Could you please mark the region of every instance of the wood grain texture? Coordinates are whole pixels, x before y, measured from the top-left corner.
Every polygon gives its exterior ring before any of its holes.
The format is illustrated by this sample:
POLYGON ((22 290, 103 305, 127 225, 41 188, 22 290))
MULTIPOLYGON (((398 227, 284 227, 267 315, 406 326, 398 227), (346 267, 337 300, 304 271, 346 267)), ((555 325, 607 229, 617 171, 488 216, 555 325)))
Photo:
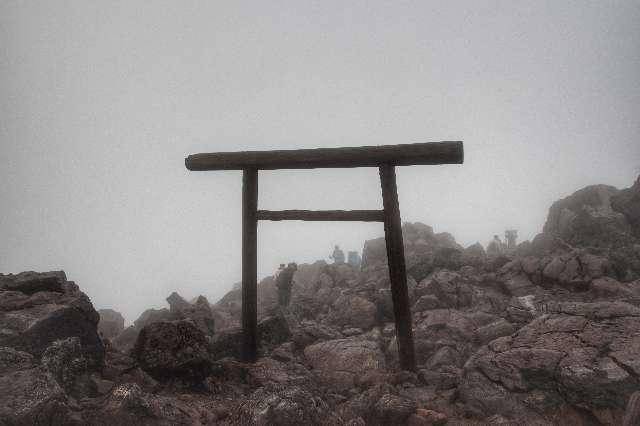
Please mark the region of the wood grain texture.
POLYGON ((243 170, 247 168, 255 168, 261 170, 290 169, 335 168, 370 167, 377 167, 383 164, 392 164, 398 166, 415 165, 460 164, 464 162, 463 143, 459 141, 447 141, 392 145, 310 149, 290 150, 224 152, 216 153, 204 153, 189 155, 185 160, 186 168, 193 171, 218 170, 243 170))

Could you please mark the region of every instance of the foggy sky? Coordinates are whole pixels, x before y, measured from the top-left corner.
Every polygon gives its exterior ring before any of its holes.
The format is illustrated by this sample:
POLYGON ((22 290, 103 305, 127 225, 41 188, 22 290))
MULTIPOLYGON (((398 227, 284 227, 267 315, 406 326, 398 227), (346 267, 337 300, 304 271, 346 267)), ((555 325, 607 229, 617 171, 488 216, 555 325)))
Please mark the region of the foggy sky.
MULTIPOLYGON (((164 298, 175 289, 188 299, 203 293, 213 302, 240 279, 241 172, 187 172, 183 157, 198 152, 350 146, 457 140, 465 141, 465 165, 404 167, 397 170, 402 220, 428 222, 437 232, 450 231, 461 244, 487 243, 493 234, 516 228, 522 241, 540 232, 550 203, 586 185, 600 182, 628 188, 640 170, 640 1, 504 1, 426 2, 330 1, 310 2, 20 1, 0 0, 0 273, 64 269, 91 298, 96 308, 115 308, 132 321, 146 308, 165 306, 164 298)), ((260 209, 376 209, 382 207, 377 169, 325 170, 260 172, 260 209)), ((336 243, 346 250, 360 250, 365 239, 382 236, 382 224, 284 222, 259 224, 259 277, 272 273, 280 262, 308 262, 327 257, 336 243)))

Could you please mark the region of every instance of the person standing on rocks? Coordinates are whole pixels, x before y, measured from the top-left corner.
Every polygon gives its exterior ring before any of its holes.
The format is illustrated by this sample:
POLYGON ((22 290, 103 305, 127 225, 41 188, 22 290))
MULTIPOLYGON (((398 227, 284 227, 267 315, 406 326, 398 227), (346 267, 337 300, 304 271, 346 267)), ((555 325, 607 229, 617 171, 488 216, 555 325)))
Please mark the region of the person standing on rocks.
MULTIPOLYGON (((288 264, 286 268, 280 270, 280 271, 277 275, 276 281, 276 285, 278 290, 278 305, 282 308, 287 308, 290 302, 292 288, 293 284, 293 276, 297 269, 297 264, 294 262, 288 264)), ((280 266, 284 266, 283 264, 280 266)))
POLYGON ((278 277, 280 274, 285 268, 285 264, 283 263, 281 264, 280 264, 278 269, 275 273, 274 275, 274 279, 277 283, 278 277))
POLYGON ((334 250, 330 258, 334 260, 334 264, 344 264, 345 262, 345 257, 344 252, 340 249, 338 245, 335 245, 334 250))
POLYGON ((488 244, 487 249, 487 256, 498 256, 503 254, 504 252, 504 245, 500 239, 498 235, 494 235, 494 237, 492 241, 488 244))

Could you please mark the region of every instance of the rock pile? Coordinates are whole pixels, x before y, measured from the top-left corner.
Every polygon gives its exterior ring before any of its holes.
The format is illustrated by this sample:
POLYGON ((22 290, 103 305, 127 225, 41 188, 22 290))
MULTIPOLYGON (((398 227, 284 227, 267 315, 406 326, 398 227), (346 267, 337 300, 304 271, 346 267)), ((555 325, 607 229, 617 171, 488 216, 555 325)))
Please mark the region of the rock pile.
POLYGON ((98 315, 88 298, 61 272, 0 275, 0 424, 123 425, 135 424, 242 425, 439 425, 443 424, 634 425, 640 421, 640 179, 630 188, 622 191, 606 186, 587 187, 552 205, 544 231, 532 241, 522 243, 506 255, 488 256, 480 244, 462 248, 449 233, 435 233, 430 226, 417 223, 403 225, 418 372, 399 371, 384 239, 366 241, 361 267, 320 262, 297 268, 290 309, 277 310, 277 292, 272 278, 263 279, 258 286, 260 357, 254 365, 237 361, 241 342, 239 289, 234 289, 213 306, 203 296, 189 302, 173 292, 167 299, 169 309, 149 309, 126 330, 117 312, 105 310, 98 315))

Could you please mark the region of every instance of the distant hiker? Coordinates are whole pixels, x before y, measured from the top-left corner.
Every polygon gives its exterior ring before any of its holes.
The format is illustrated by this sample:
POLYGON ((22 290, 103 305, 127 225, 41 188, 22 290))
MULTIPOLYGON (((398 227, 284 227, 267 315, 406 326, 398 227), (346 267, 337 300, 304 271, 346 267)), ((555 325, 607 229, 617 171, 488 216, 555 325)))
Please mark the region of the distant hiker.
POLYGON ((334 260, 334 264, 343 264, 345 263, 345 259, 344 252, 340 249, 338 245, 335 245, 334 251, 330 257, 330 258, 334 260))
MULTIPOLYGON (((276 281, 276 285, 278 290, 278 305, 283 308, 285 308, 289 305, 291 296, 291 292, 293 284, 293 276, 297 269, 297 264, 293 262, 288 264, 286 268, 284 268, 278 273, 276 281)), ((280 266, 284 266, 283 264, 280 266)))
POLYGON ((504 245, 500 239, 498 235, 494 235, 494 237, 492 241, 488 244, 487 249, 487 256, 498 256, 504 253, 504 245))
POLYGON ((517 230, 505 230, 506 249, 510 251, 515 250, 517 245, 517 230))
POLYGON ((358 253, 357 251, 349 251, 348 254, 348 264, 354 268, 354 269, 359 270, 361 266, 361 258, 358 253))
POLYGON ((275 272, 274 276, 274 280, 277 282, 278 277, 280 274, 285 268, 285 264, 283 263, 282 262, 279 266, 278 270, 275 272))

